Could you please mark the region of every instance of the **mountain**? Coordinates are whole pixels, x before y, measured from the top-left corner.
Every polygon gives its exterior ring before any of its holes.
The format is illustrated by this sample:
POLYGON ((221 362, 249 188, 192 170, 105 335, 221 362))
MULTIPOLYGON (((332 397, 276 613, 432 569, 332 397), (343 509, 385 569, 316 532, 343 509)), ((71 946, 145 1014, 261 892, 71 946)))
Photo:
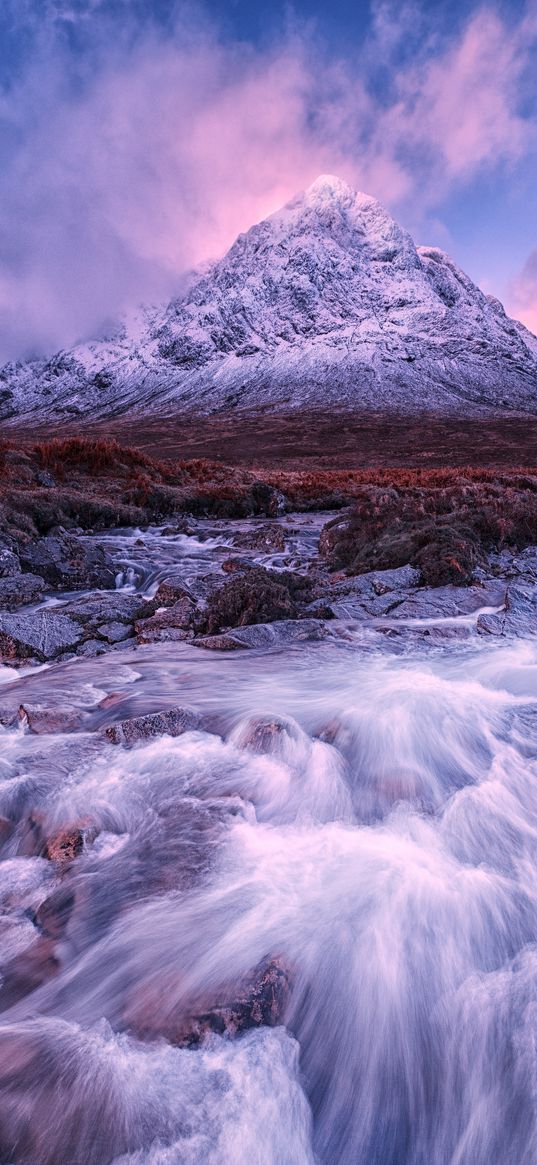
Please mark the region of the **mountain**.
POLYGON ((296 407, 389 408, 409 413, 425 409, 457 411, 495 408, 537 412, 537 339, 523 325, 510 319, 497 299, 484 294, 445 253, 435 248, 419 247, 374 198, 356 192, 338 178, 323 176, 279 211, 241 235, 222 259, 190 277, 184 292, 163 308, 143 309, 119 327, 115 336, 58 353, 50 359, 8 364, 0 373, 0 418, 59 419, 82 415, 93 419, 125 413, 210 412, 235 408, 291 409, 296 407))

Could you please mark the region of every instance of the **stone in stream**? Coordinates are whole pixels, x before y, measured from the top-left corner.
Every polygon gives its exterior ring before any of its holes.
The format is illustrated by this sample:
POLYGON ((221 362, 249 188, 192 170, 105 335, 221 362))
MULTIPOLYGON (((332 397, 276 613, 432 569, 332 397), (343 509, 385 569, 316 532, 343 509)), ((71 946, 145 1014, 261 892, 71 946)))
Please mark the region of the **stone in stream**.
POLYGON ((123 641, 131 635, 131 630, 129 626, 123 623, 116 621, 112 621, 101 625, 96 629, 100 637, 110 643, 118 643, 123 641))
POLYGON ((51 825, 43 813, 34 809, 23 823, 17 856, 30 857, 42 857, 56 864, 61 872, 70 867, 77 857, 83 852, 85 845, 91 845, 99 833, 98 827, 88 819, 72 822, 59 826, 51 825))
POLYGON ((147 739, 168 735, 176 737, 187 731, 197 728, 200 722, 200 716, 191 709, 180 707, 125 719, 106 728, 105 733, 109 741, 115 744, 131 745, 147 739))
POLYGON ((283 1022, 290 993, 290 974, 280 956, 265 960, 235 984, 226 984, 213 996, 173 1005, 174 994, 181 985, 177 973, 141 985, 133 991, 127 1001, 124 1016, 125 1025, 140 1038, 164 1037, 177 1047, 198 1047, 206 1038, 216 1034, 232 1039, 246 1030, 262 1026, 276 1026, 283 1022))
POLYGON ((423 588, 413 596, 406 599, 394 608, 393 617, 398 619, 415 618, 437 618, 454 617, 475 613, 481 608, 489 606, 500 606, 505 602, 506 584, 502 579, 491 579, 482 584, 464 587, 449 584, 433 588, 423 588))
POLYGON ((262 1026, 275 1026, 283 1021, 290 993, 290 976, 282 960, 275 958, 259 966, 225 998, 208 1009, 189 1018, 171 1041, 182 1046, 194 1047, 202 1043, 208 1035, 217 1034, 230 1038, 252 1028, 262 1026))
POLYGON ((100 626, 107 625, 111 623, 133 624, 135 620, 152 614, 155 608, 154 602, 148 601, 139 595, 130 595, 114 592, 75 600, 65 605, 62 609, 71 618, 83 626, 87 632, 97 632, 100 626))
POLYGON ((0 541, 0 579, 8 578, 19 575, 21 571, 20 563, 18 557, 6 543, 0 541))
POLYGON ((260 755, 271 755, 283 757, 289 742, 300 740, 300 731, 294 722, 273 716, 253 716, 232 737, 234 745, 260 755))
POLYGON ((67 927, 75 905, 76 897, 73 888, 66 886, 61 886, 40 904, 35 914, 35 922, 45 936, 56 940, 62 937, 67 927))
POLYGON ((52 708, 27 704, 17 707, 0 707, 0 724, 9 727, 16 727, 23 728, 32 733, 39 734, 60 733, 77 731, 81 729, 83 718, 79 709, 71 708, 52 708))
POLYGON ((170 578, 162 580, 159 585, 152 601, 155 609, 162 607, 169 607, 175 605, 179 600, 187 599, 194 601, 189 589, 179 579, 170 578))
POLYGON ((83 540, 64 531, 60 531, 20 546, 19 555, 22 569, 42 576, 48 585, 54 588, 75 589, 95 587, 111 588, 115 586, 115 569, 112 559, 102 546, 87 539, 83 540))
POLYGON ((275 523, 262 523, 247 531, 237 533, 233 535, 233 544, 241 549, 255 550, 267 553, 275 551, 283 551, 285 547, 285 533, 283 528, 275 523))
POLYGON ((322 620, 309 618, 296 620, 281 620, 270 623, 253 624, 236 628, 220 634, 198 637, 192 641, 193 645, 201 648, 224 651, 251 648, 267 648, 275 646, 283 646, 305 641, 317 641, 326 638, 330 633, 322 620))
POLYGON ((52 938, 41 935, 26 950, 12 958, 2 969, 2 981, 0 987, 0 1011, 7 1010, 59 972, 60 963, 55 950, 55 944, 52 938))
POLYGON ((39 602, 43 597, 46 586, 43 578, 33 574, 21 574, 13 576, 0 578, 0 610, 10 611, 26 604, 39 602))
POLYGON ((139 643, 147 643, 186 638, 188 632, 193 626, 196 610, 196 606, 187 594, 183 594, 173 605, 145 619, 137 620, 135 624, 136 635, 139 643))
POLYGON ((69 866, 82 853, 84 846, 84 830, 78 826, 70 828, 63 829, 51 835, 46 842, 43 856, 61 867, 69 866))
POLYGON ((484 614, 479 616, 477 623, 478 633, 482 635, 510 636, 523 637, 537 633, 537 587, 534 581, 519 579, 508 584, 504 609, 498 613, 484 614))
POLYGON ((0 660, 12 662, 23 659, 33 658, 41 662, 52 659, 66 651, 77 647, 83 638, 83 632, 80 626, 67 616, 46 610, 40 610, 24 614, 0 614, 0 660))

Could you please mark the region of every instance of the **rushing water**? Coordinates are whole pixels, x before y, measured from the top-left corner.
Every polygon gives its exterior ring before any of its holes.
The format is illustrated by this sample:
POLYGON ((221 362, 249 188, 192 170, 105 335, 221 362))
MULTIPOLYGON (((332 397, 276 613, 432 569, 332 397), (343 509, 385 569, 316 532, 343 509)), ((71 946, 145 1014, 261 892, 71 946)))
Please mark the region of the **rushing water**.
MULTIPOLYGON (((79 733, 34 736, 15 729, 1 733, 0 814, 20 823, 0 853, 2 964, 7 966, 36 942, 35 911, 54 893, 70 893, 75 901, 67 926, 55 943, 56 971, 19 998, 0 994, 0 1161, 17 1165, 418 1165, 535 1165, 537 1151, 537 640, 496 644, 473 637, 432 647, 418 638, 396 647, 373 629, 355 626, 343 638, 267 652, 207 653, 186 644, 156 645, 17 675, 4 669, 1 693, 13 699, 81 709, 85 719, 79 733), (213 1034, 200 1048, 175 1047, 167 1038, 178 1016, 219 995, 269 956, 287 967, 292 988, 283 1027, 254 1029, 233 1040, 213 1034), (115 718, 186 703, 203 713, 204 730, 154 740, 128 750, 108 744, 99 730, 115 718), (31 810, 51 828, 82 820, 95 838, 62 877, 49 860, 24 854, 25 824, 31 810)), ((192 581, 220 560, 226 537, 213 529, 208 543, 171 539, 156 564, 152 538, 124 539, 119 546, 121 585, 151 588, 172 563, 192 581)), ((298 533, 303 555, 309 546, 307 528, 298 533)))

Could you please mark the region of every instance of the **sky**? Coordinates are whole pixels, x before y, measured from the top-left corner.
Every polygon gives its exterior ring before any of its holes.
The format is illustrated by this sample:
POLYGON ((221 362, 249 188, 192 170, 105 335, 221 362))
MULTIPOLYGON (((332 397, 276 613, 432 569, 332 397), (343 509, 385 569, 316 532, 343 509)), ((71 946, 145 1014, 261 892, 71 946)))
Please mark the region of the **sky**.
POLYGON ((510 311, 537 332, 537 0, 474 3, 457 0, 294 0, 226 0, 186 3, 175 0, 0 0, 0 362, 50 352, 99 334, 119 314, 138 303, 164 301, 180 288, 183 271, 225 252, 238 233, 277 208, 323 173, 333 173, 377 197, 420 243, 445 248, 484 290, 498 296, 510 311))

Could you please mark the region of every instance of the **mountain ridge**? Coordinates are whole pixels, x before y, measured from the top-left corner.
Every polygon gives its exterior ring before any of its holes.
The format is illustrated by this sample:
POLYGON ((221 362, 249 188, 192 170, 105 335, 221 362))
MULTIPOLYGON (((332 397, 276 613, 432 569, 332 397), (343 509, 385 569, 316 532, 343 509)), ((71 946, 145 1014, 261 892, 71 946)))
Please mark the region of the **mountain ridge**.
POLYGON ((340 179, 325 174, 278 211, 239 236, 224 257, 190 276, 183 292, 163 307, 143 308, 120 326, 115 336, 56 353, 51 359, 7 364, 0 372, 0 418, 68 419, 79 416, 95 419, 135 412, 151 414, 185 410, 202 414, 241 408, 293 409, 298 407, 387 408, 402 412, 506 409, 537 413, 537 339, 520 323, 509 318, 498 300, 482 292, 443 250, 418 246, 373 197, 357 192, 340 179))

